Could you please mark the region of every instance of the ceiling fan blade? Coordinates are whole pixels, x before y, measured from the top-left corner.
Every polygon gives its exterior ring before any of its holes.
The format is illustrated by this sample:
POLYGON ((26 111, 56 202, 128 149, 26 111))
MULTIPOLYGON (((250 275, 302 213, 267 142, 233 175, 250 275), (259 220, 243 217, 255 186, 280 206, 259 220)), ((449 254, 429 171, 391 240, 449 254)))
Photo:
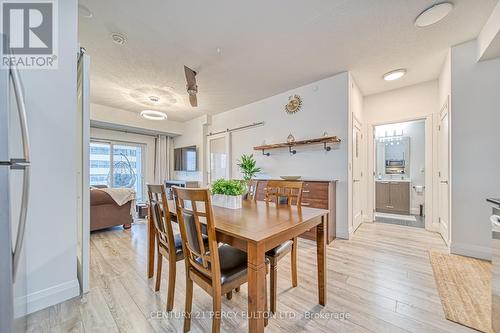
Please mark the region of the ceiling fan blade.
POLYGON ((197 97, 196 95, 189 95, 189 100, 192 107, 196 107, 198 106, 197 97))
POLYGON ((187 87, 195 87, 196 85, 196 78, 195 78, 197 73, 191 69, 186 66, 184 66, 185 74, 187 83, 187 87))

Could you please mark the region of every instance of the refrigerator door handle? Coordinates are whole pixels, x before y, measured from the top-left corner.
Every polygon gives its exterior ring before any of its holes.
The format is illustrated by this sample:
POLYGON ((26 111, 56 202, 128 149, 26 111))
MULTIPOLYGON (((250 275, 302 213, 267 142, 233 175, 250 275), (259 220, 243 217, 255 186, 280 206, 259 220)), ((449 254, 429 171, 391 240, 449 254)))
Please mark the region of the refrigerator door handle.
POLYGON ((26 108, 24 94, 21 80, 17 68, 11 66, 10 73, 12 77, 13 83, 19 115, 22 139, 23 151, 23 158, 12 160, 12 164, 11 168, 23 170, 23 181, 22 194, 21 209, 20 213, 16 239, 12 255, 13 259, 13 279, 15 280, 21 256, 21 253, 24 241, 27 218, 28 205, 30 188, 30 147, 26 108))
POLYGON ((18 69, 15 67, 10 67, 10 73, 12 77, 13 83, 19 115, 20 124, 22 139, 23 150, 24 156, 23 155, 24 161, 22 162, 29 163, 30 161, 30 147, 29 134, 27 120, 27 116, 26 107, 23 88, 18 69))
POLYGON ((14 248, 12 255, 13 259, 13 280, 15 281, 21 255, 22 248, 24 243, 25 232, 27 219, 28 203, 29 199, 30 179, 30 166, 28 165, 23 167, 23 182, 22 197, 18 228, 16 240, 14 248))

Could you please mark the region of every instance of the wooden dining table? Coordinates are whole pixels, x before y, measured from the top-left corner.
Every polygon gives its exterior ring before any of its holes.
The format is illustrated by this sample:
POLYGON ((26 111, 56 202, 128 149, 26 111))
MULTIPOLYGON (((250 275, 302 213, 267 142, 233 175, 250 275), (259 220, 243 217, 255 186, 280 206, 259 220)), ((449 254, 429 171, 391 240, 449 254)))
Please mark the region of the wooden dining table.
MULTIPOLYGON (((241 209, 230 209, 213 206, 217 241, 228 244, 238 248, 247 253, 248 270, 248 332, 264 332, 264 320, 266 292, 266 275, 265 252, 288 240, 316 227, 318 295, 318 304, 325 306, 327 301, 326 264, 326 228, 329 211, 322 209, 281 205, 259 201, 244 201, 241 209)), ((153 277, 155 254, 155 229, 150 217, 148 218, 148 278, 153 277)), ((175 203, 169 200, 168 205, 171 213, 176 214, 175 203)))

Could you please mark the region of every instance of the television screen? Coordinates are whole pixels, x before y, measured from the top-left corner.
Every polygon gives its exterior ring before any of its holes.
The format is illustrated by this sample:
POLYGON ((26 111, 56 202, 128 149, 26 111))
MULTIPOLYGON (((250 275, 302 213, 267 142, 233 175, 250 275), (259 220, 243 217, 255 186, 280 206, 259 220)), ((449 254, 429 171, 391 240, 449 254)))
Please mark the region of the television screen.
POLYGON ((190 146, 188 147, 178 148, 174 149, 174 171, 197 171, 197 146, 190 146))

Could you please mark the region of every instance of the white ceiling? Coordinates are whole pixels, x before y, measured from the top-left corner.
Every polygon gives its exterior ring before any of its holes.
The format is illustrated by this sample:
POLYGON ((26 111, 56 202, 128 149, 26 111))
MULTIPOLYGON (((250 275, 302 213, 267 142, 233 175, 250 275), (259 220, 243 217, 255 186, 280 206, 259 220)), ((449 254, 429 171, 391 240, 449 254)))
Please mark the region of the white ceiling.
POLYGON ((91 92, 92 102, 136 112, 149 108, 165 111, 170 119, 184 121, 206 113, 215 114, 348 70, 352 72, 364 95, 368 95, 437 78, 448 47, 475 38, 479 33, 498 0, 453 0, 455 8, 445 20, 427 28, 415 28, 413 21, 418 14, 437 0, 258 0, 246 1, 224 0, 143 0, 139 1, 107 0, 79 0, 94 13, 91 19, 80 17, 79 28, 79 41, 91 56, 91 92), (198 108, 189 108, 183 68, 184 64, 198 71, 198 108), (382 74, 400 67, 409 69, 407 75, 401 80, 390 82, 382 81, 382 74), (127 43, 122 47, 111 42, 111 32, 121 32, 127 36, 127 43), (150 106, 142 99, 150 95, 161 96, 160 105, 150 106))

